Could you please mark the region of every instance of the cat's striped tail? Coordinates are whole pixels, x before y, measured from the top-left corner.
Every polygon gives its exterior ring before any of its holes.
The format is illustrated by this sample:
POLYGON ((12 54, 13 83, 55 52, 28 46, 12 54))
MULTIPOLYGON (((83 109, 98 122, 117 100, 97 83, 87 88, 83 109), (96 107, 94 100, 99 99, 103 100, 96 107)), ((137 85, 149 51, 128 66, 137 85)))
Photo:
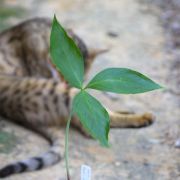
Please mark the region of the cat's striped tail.
POLYGON ((39 132, 49 140, 50 140, 51 146, 51 148, 47 152, 42 154, 42 155, 34 157, 24 160, 10 164, 0 169, 0 178, 4 178, 14 174, 39 170, 53 165, 57 163, 61 160, 61 153, 64 148, 62 147, 64 143, 61 136, 60 138, 60 135, 59 130, 55 128, 51 128, 45 129, 42 128, 39 132))

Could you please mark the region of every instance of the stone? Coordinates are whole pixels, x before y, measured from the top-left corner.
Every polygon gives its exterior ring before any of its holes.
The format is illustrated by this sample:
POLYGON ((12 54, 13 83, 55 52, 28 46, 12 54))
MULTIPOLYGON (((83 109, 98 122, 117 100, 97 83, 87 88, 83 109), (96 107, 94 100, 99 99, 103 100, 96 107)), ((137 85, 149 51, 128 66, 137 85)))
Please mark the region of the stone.
POLYGON ((180 139, 177 139, 175 143, 175 147, 178 148, 180 148, 180 139))
MULTIPOLYGON (((160 2, 156 3, 152 0, 95 0, 87 1, 83 0, 39 1, 28 1, 20 0, 18 1, 13 1, 14 5, 27 9, 28 13, 18 18, 11 19, 7 18, 12 25, 23 20, 36 16, 44 16, 52 18, 55 12, 59 20, 66 26, 74 29, 85 41, 89 47, 99 48, 101 47, 110 48, 109 52, 98 56, 89 75, 89 79, 97 72, 107 67, 125 67, 137 70, 147 75, 151 78, 165 87, 166 89, 147 93, 135 95, 117 95, 115 101, 110 97, 105 94, 93 91, 92 93, 99 98, 106 106, 116 110, 130 110, 136 112, 152 112, 156 117, 156 122, 150 127, 139 129, 112 129, 110 132, 110 138, 111 148, 107 149, 102 148, 96 141, 84 137, 74 130, 70 131, 70 172, 73 180, 80 180, 80 168, 82 164, 86 164, 92 167, 92 180, 124 180, 128 179, 139 180, 145 180, 178 179, 180 174, 180 150, 174 146, 174 142, 179 138, 180 132, 180 97, 178 60, 175 60, 173 52, 169 53, 166 43, 173 40, 173 38, 168 39, 168 23, 164 22, 170 17, 161 22, 161 18, 165 11, 173 11, 163 4, 164 10, 160 2), (111 31, 119 35, 115 37, 113 33, 113 38, 106 34, 111 31), (167 30, 163 29, 165 26, 167 30)), ((16 145, 12 148, 8 154, 0 152, 0 167, 15 160, 21 160, 30 156, 39 154, 49 147, 48 143, 36 134, 2 119, 4 126, 0 129, 10 134, 14 133, 16 140, 16 145)), ((59 164, 41 171, 23 174, 10 177, 9 180, 42 180, 58 179, 65 180, 65 166, 64 162, 60 162, 59 164)), ((62 131, 62 137, 64 138, 64 131, 62 131)), ((174 49, 175 52, 179 49, 174 49)))

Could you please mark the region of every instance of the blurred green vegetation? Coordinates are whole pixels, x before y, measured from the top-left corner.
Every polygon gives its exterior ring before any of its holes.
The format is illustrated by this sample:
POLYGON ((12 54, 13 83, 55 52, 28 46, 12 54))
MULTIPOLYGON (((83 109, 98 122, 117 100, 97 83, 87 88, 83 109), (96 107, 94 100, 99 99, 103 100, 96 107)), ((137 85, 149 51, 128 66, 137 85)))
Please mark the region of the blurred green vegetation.
POLYGON ((9 133, 4 131, 0 131, 0 153, 4 153, 6 154, 10 153, 15 146, 16 146, 17 140, 16 136, 12 133, 9 133))
POLYGON ((18 18, 22 17, 26 12, 25 9, 19 6, 10 6, 5 3, 5 1, 0 0, 0 31, 2 31, 2 30, 7 28, 12 24, 9 22, 9 18, 13 17, 18 18))

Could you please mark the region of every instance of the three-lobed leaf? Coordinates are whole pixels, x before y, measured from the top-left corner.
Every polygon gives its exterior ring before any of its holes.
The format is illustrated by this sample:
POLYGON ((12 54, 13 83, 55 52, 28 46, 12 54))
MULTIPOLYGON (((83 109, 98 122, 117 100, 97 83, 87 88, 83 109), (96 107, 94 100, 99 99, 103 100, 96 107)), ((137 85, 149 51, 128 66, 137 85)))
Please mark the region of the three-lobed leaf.
POLYGON ((109 117, 108 113, 105 108, 101 105, 101 103, 85 91, 80 91, 75 97, 73 103, 73 112, 75 112, 80 120, 83 126, 90 134, 93 138, 98 139, 103 146, 108 146, 108 142, 109 124, 109 117))
POLYGON ((54 15, 50 39, 50 52, 52 60, 56 67, 62 74, 67 81, 73 86, 82 90, 75 96, 73 101, 71 114, 68 120, 66 130, 65 146, 66 152, 65 156, 66 160, 67 177, 69 180, 68 155, 68 137, 69 129, 71 118, 72 113, 76 113, 85 129, 90 133, 90 135, 96 139, 98 139, 103 146, 109 146, 108 141, 108 136, 110 125, 108 112, 106 110, 101 104, 101 103, 85 91, 86 88, 90 88, 105 91, 127 94, 132 94, 145 92, 161 88, 158 84, 152 81, 152 80, 140 73, 126 68, 109 68, 97 74, 89 83, 83 90, 84 65, 83 58, 79 49, 71 38, 67 34, 63 28, 58 22, 54 15))
MULTIPOLYGON (((83 80, 84 72, 84 63, 83 58, 79 49, 71 38, 67 34, 66 32, 56 19, 54 16, 52 27, 50 41, 50 50, 52 61, 65 78, 72 86, 82 89, 83 80)), ((109 68, 102 71, 95 76, 88 84, 85 89, 90 88, 99 90, 112 92, 126 94, 130 94, 141 93, 161 88, 158 84, 152 81, 152 80, 140 73, 126 68, 109 68)), ((99 140, 103 146, 108 146, 109 120, 109 116, 107 112, 100 102, 90 95, 84 90, 80 90, 82 91, 76 95, 73 101, 73 112, 75 112, 79 118, 84 127, 94 138, 99 140)))
POLYGON ((52 62, 56 65, 57 69, 61 72, 64 77, 71 85, 80 89, 82 88, 83 79, 84 71, 84 65, 83 58, 79 49, 74 42, 67 34, 66 32, 61 25, 60 25, 55 16, 54 17, 52 25, 50 40, 50 53, 52 58, 52 62))
POLYGON ((147 77, 140 73, 136 71, 130 69, 124 68, 109 68, 107 69, 106 69, 97 74, 89 83, 86 87, 86 88, 90 88, 99 90, 117 93, 128 94, 132 94, 141 93, 154 90, 157 89, 162 88, 162 87, 147 77))

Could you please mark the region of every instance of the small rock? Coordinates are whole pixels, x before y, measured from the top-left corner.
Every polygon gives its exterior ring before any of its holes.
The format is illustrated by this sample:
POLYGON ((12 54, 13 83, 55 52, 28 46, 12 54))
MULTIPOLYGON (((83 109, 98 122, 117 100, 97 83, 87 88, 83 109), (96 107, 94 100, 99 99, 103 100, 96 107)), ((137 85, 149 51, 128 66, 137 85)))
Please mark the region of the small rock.
POLYGON ((114 38, 118 37, 118 34, 115 32, 110 31, 106 33, 108 34, 107 35, 110 37, 114 38))
POLYGON ((116 161, 118 162, 115 162, 115 166, 120 166, 120 162, 116 161))
POLYGON ((173 22, 171 25, 172 32, 176 34, 174 35, 179 35, 180 33, 180 26, 179 22, 173 22))
POLYGON ((180 148, 180 138, 176 140, 175 145, 176 148, 180 148))
POLYGON ((124 164, 128 164, 129 162, 126 160, 123 161, 124 164))
POLYGON ((152 144, 159 144, 161 142, 157 139, 149 139, 149 142, 152 144))
POLYGON ((143 165, 145 166, 149 166, 149 163, 148 162, 144 162, 143 165))

